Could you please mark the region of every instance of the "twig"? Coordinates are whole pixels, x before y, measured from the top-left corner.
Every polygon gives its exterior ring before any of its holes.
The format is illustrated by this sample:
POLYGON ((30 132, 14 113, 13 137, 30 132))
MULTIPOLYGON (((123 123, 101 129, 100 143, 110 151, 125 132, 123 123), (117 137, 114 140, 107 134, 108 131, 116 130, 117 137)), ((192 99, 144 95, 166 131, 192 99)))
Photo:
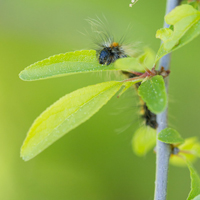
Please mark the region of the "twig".
MULTIPOLYGON (((169 158, 171 153, 171 149, 170 145, 157 140, 156 153, 157 151, 156 166, 156 172, 155 191, 155 195, 154 200, 166 200, 167 190, 167 182, 168 170, 169 158)), ((157 133, 159 133, 159 132, 167 127, 167 108, 165 111, 157 115, 157 120, 158 126, 157 133)), ((161 58, 160 63, 159 70, 162 66, 166 69, 164 70, 169 70, 170 66, 171 54, 168 54, 161 58)), ((167 3, 166 14, 168 13, 177 6, 180 2, 180 0, 167 0, 167 3)), ((166 91, 168 91, 168 78, 166 78, 165 83, 166 87, 166 91)), ((165 22, 164 27, 168 28, 170 26, 166 23, 165 22)))

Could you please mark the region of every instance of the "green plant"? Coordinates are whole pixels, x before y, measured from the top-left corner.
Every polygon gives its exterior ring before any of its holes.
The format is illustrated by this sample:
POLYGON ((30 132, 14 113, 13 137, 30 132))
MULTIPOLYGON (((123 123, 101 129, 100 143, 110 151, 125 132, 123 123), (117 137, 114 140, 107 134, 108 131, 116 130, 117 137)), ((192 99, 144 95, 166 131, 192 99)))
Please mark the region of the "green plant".
MULTIPOLYGON (((165 174, 167 175, 167 166, 169 157, 173 157, 173 163, 180 164, 183 160, 187 164, 191 175, 191 191, 187 200, 198 199, 200 183, 199 178, 191 163, 194 160, 200 155, 200 144, 195 140, 190 140, 189 144, 187 145, 176 130, 167 127, 167 123, 161 124, 159 120, 166 120, 167 96, 165 81, 169 74, 168 66, 162 63, 164 56, 183 46, 200 34, 200 14, 197 4, 187 5, 185 4, 177 7, 165 16, 166 23, 170 25, 169 28, 163 28, 157 31, 156 37, 161 39, 163 42, 156 55, 148 48, 144 49, 143 53, 135 57, 129 57, 116 60, 113 64, 105 65, 100 65, 97 60, 96 55, 96 51, 90 50, 77 51, 53 56, 30 66, 23 70, 20 74, 21 79, 27 81, 37 80, 79 73, 103 71, 122 71, 135 76, 121 81, 110 81, 79 89, 61 98, 41 114, 35 121, 29 131, 21 150, 21 155, 24 160, 29 160, 38 154, 58 139, 68 132, 87 120, 99 110, 104 105, 121 89, 120 96, 130 87, 136 84, 141 83, 137 87, 138 93, 152 113, 157 114, 158 129, 157 144, 156 153, 157 151, 157 170, 156 191, 155 199, 166 199, 166 186, 158 189, 158 185, 164 180, 165 185, 167 181, 165 174), (155 67, 160 59, 160 68, 156 70, 155 67), (159 172, 163 166, 166 170, 159 172)), ((156 137, 154 133, 149 134, 151 132, 138 129, 137 136, 133 138, 134 150, 138 155, 142 155, 146 153, 155 145, 156 137), (148 138, 144 135, 148 133, 148 138)))

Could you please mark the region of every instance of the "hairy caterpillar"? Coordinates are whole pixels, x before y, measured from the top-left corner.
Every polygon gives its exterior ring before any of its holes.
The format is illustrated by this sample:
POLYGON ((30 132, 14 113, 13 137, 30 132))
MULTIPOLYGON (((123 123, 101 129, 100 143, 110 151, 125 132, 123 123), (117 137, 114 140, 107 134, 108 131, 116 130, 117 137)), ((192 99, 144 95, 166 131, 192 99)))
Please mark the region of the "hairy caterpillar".
MULTIPOLYGON (((123 58, 130 56, 135 56, 141 51, 133 48, 133 45, 125 45, 123 44, 124 38, 123 36, 119 41, 116 41, 112 35, 107 30, 103 21, 98 18, 98 20, 92 19, 88 20, 91 25, 92 29, 96 36, 95 43, 97 47, 95 49, 97 53, 96 53, 99 64, 105 65, 109 65, 113 63, 118 59, 123 58)), ((150 127, 154 129, 156 129, 158 125, 156 121, 156 114, 152 113, 148 108, 145 103, 140 99, 141 104, 141 108, 142 108, 140 112, 141 119, 143 119, 145 125, 150 127)), ((136 75, 132 73, 125 71, 121 71, 126 77, 131 78, 135 77, 136 75)), ((140 83, 135 84, 136 90, 137 90, 140 85, 140 83)))

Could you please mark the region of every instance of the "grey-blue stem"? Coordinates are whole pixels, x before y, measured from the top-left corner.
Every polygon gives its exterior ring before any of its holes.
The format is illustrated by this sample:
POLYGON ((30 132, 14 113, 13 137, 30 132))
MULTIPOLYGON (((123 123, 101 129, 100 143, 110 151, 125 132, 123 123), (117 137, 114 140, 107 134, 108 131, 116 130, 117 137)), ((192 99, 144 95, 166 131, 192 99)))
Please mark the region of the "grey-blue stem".
MULTIPOLYGON (((170 145, 157 140, 156 152, 156 174, 155 189, 155 193, 154 200, 166 200, 167 190, 167 189, 168 167, 170 154, 171 154, 171 150, 170 145)), ((159 133, 159 132, 167 127, 167 108, 165 111, 157 115, 157 120, 158 126, 157 133, 159 133)), ((161 58, 160 62, 159 69, 163 66, 167 71, 170 67, 171 54, 168 54, 161 58)), ((176 7, 180 2, 180 0, 167 0, 167 3, 166 14, 168 13, 176 7)), ((166 91, 168 91, 168 77, 165 82, 166 87, 166 91)), ((169 27, 169 25, 165 23, 164 25, 165 29, 169 27)))

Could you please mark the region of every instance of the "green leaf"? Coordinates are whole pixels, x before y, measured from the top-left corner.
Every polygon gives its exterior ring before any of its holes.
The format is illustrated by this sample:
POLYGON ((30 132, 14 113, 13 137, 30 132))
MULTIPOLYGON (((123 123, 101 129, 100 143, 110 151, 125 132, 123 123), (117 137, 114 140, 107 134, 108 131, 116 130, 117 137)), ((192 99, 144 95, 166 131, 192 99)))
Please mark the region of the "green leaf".
POLYGON ((160 112, 164 111, 167 105, 167 98, 165 86, 164 80, 162 76, 158 75, 157 75, 152 78, 147 80, 140 85, 138 89, 138 93, 147 105, 150 111, 156 114, 160 113, 160 112))
POLYGON ((165 20, 167 24, 174 25, 174 29, 173 34, 169 35, 171 36, 165 39, 167 40, 163 40, 165 49, 168 50, 172 49, 179 41, 179 40, 190 28, 192 26, 197 22, 200 20, 200 12, 193 8, 192 6, 188 5, 180 5, 182 6, 178 6, 174 9, 167 15, 165 16, 165 20))
POLYGON ((156 144, 156 130, 148 126, 144 126, 140 128, 135 131, 132 141, 132 147, 135 154, 139 156, 143 156, 147 154, 156 144))
POLYGON ((166 128, 162 130, 158 135, 158 140, 162 141, 162 142, 171 144, 182 143, 184 142, 184 140, 176 130, 171 128, 166 128))
POLYGON ((199 143, 197 138, 196 137, 193 137, 185 139, 184 143, 178 146, 179 151, 178 156, 172 154, 170 158, 170 163, 177 166, 186 166, 185 159, 190 162, 192 162, 192 163, 196 161, 199 156, 200 158, 200 143, 199 143))
POLYGON ((187 162, 188 167, 190 171, 191 185, 191 189, 189 194, 187 200, 191 200, 195 198, 196 196, 200 194, 200 179, 197 172, 196 171, 193 166, 190 162, 187 162))
POLYGON ((168 28, 158 30, 156 34, 156 37, 162 39, 163 43, 160 47, 157 53, 156 58, 156 62, 163 56, 183 46, 192 40, 200 34, 200 12, 193 8, 192 6, 183 4, 185 5, 178 6, 165 17, 166 22, 169 24, 174 25, 174 31, 168 28))
POLYGON ((62 76, 78 73, 90 72, 94 72, 108 70, 117 70, 114 66, 113 64, 106 66, 108 65, 101 65, 98 63, 95 50, 83 50, 81 51, 70 52, 63 54, 55 55, 41 61, 35 63, 26 68, 22 71, 20 72, 19 76, 22 80, 26 81, 30 81, 43 79, 62 76))
POLYGON ((154 51, 149 48, 145 47, 147 48, 144 48, 144 53, 138 57, 137 58, 133 57, 122 58, 117 60, 116 61, 114 64, 115 68, 118 69, 126 71, 144 72, 146 68, 151 69, 153 68, 155 61, 155 55, 154 51))
POLYGON ((200 200, 200 195, 199 195, 197 196, 192 200, 200 200))
POLYGON ((155 63, 155 52, 151 49, 147 47, 145 47, 144 50, 144 54, 143 54, 138 58, 139 62, 143 67, 144 65, 144 68, 152 69, 155 63))
MULTIPOLYGON (((190 5, 184 4, 179 6, 178 6, 166 15, 165 18, 166 23, 169 24, 174 25, 179 22, 183 19, 188 17, 196 18, 196 14, 197 15, 200 13, 190 5)), ((188 18, 186 22, 190 21, 190 18, 188 18)), ((186 24, 182 25, 185 26, 186 26, 186 24)), ((178 25, 180 25, 179 23, 178 25)), ((179 29, 179 26, 178 27, 179 29)))
POLYGON ((178 147, 182 150, 186 150, 189 151, 193 154, 199 157, 200 157, 200 144, 197 137, 190 137, 192 138, 187 138, 183 144, 178 147))
POLYGON ((139 63, 137 58, 131 57, 126 57, 128 58, 123 58, 116 60, 116 62, 114 64, 115 68, 118 69, 125 71, 129 71, 144 72, 145 70, 143 66, 139 63))
POLYGON ((163 41, 165 41, 173 35, 173 30, 172 30, 169 28, 164 28, 157 30, 156 34, 156 38, 158 38, 162 40, 163 41))
POLYGON ((65 134, 87 120, 99 110, 102 106, 108 102, 113 95, 119 90, 123 83, 115 81, 111 81, 109 82, 102 83, 95 85, 86 87, 75 91, 71 93, 66 95, 60 99, 44 111, 34 122, 30 129, 21 149, 21 156, 25 161, 29 160, 38 154, 65 134))

